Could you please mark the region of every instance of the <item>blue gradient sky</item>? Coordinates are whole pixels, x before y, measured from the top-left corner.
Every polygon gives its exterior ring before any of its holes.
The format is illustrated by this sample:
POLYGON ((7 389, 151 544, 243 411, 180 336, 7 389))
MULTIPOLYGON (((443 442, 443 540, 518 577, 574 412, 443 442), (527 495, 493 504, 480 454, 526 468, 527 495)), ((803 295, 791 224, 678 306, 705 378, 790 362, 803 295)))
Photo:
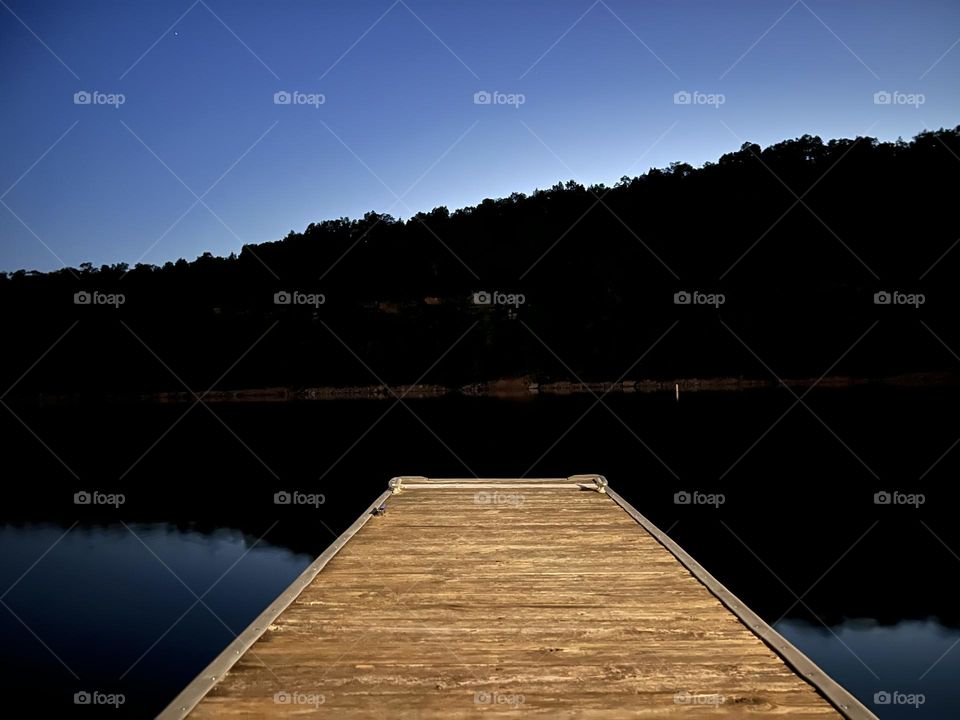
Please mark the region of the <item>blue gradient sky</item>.
POLYGON ((749 141, 764 145, 808 133, 828 138, 868 134, 889 140, 960 123, 960 4, 954 0, 785 0, 641 2, 618 0, 403 0, 308 1, 194 0, 3 0, 0 4, 0 86, 4 100, 0 123, 0 269, 48 269, 69 265, 192 259, 207 249, 222 256, 251 243, 277 239, 314 221, 377 210, 402 217, 443 204, 451 209, 568 180, 608 183, 680 160, 697 166, 749 141), (523 106, 475 105, 472 97, 480 90, 525 94, 523 106), (79 90, 124 94, 123 106, 75 105, 72 97, 79 90), (924 94, 923 105, 876 105, 872 96, 882 90, 924 94), (322 106, 273 104, 278 90, 324 94, 322 106), (721 106, 674 104, 677 91, 724 94, 721 106))

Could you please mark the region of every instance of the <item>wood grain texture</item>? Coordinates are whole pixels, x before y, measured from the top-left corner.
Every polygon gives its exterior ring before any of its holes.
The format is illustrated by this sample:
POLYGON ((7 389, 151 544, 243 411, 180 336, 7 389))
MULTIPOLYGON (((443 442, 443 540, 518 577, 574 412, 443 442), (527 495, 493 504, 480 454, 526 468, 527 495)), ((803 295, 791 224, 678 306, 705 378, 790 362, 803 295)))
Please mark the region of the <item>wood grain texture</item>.
POLYGON ((751 632, 647 532, 606 495, 573 487, 513 490, 506 486, 494 489, 414 489, 390 497, 386 514, 371 518, 191 713, 190 718, 328 717, 333 718, 675 718, 841 718, 838 712, 751 632))

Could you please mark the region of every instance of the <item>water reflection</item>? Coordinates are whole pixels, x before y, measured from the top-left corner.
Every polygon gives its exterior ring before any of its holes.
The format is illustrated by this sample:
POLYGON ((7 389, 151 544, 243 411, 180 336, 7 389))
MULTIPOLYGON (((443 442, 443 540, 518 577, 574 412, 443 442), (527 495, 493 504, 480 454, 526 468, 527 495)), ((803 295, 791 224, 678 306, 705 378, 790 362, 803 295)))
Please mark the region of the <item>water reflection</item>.
POLYGON ((868 619, 851 619, 829 628, 800 619, 783 620, 776 629, 834 678, 843 678, 843 684, 883 720, 901 718, 960 718, 960 697, 955 684, 960 672, 960 655, 953 655, 954 649, 960 642, 960 629, 944 626, 935 618, 924 620, 904 620, 891 625, 882 625, 868 619))
POLYGON ((72 695, 81 689, 125 692, 129 705, 114 716, 148 717, 170 699, 378 495, 392 475, 516 477, 601 472, 624 497, 674 538, 730 589, 869 705, 875 692, 924 692, 926 703, 917 709, 893 705, 875 708, 880 717, 958 718, 953 679, 960 676, 960 645, 949 651, 960 629, 955 583, 960 545, 955 478, 960 471, 958 391, 875 388, 810 392, 808 413, 786 392, 695 394, 677 403, 672 395, 605 398, 609 413, 588 397, 548 398, 519 403, 455 397, 409 404, 419 420, 379 402, 216 407, 229 432, 207 412, 184 414, 183 406, 18 408, 18 413, 46 445, 36 442, 10 414, 0 414, 5 480, 0 516, 0 606, 0 690, 42 694, 45 704, 73 714, 72 695), (327 502, 316 509, 274 505, 276 491, 323 492, 327 502), (127 501, 120 509, 73 504, 76 491, 123 492, 127 501), (874 504, 874 495, 882 491, 924 492, 928 502, 920 508, 874 504), (725 494, 722 508, 674 504, 681 491, 725 494), (849 621, 849 617, 870 618, 880 625, 849 621), (835 638, 810 612, 835 629, 835 638))
POLYGON ((28 696, 43 697, 46 706, 74 713, 73 696, 76 692, 122 694, 125 698, 120 717, 151 717, 307 566, 312 558, 229 529, 206 532, 183 530, 164 524, 64 528, 50 525, 4 526, 0 529, 0 587, 9 588, 2 600, 7 609, 0 612, 0 672, 4 685, 28 696))
MULTIPOLYGON (((122 524, 105 526, 9 525, 0 527, 0 585, 9 589, 2 599, 7 608, 0 617, 0 672, 6 686, 43 699, 49 707, 75 712, 74 692, 122 693, 125 701, 115 717, 151 717, 311 562, 312 556, 278 547, 254 535, 228 529, 189 529, 166 524, 122 524)), ((788 618, 776 624, 779 631, 883 718, 939 718, 960 716, 960 701, 953 685, 960 668, 960 654, 950 653, 960 642, 960 629, 943 625, 938 619, 905 620, 885 625, 869 619, 846 620, 831 628, 799 618, 788 618)))

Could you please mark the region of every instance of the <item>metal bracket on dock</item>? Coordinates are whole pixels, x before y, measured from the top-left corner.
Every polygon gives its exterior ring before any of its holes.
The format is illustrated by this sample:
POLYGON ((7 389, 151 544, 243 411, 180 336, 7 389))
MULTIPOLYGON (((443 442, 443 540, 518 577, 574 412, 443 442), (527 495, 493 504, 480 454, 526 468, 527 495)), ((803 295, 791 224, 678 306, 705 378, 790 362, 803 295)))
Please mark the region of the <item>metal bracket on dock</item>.
POLYGON ((402 491, 404 483, 414 484, 426 482, 428 478, 421 476, 398 476, 389 480, 388 485, 393 494, 398 494, 402 491))
POLYGON ((575 475, 568 477, 569 480, 588 484, 592 483, 595 491, 605 495, 608 482, 604 476, 600 475, 575 475))

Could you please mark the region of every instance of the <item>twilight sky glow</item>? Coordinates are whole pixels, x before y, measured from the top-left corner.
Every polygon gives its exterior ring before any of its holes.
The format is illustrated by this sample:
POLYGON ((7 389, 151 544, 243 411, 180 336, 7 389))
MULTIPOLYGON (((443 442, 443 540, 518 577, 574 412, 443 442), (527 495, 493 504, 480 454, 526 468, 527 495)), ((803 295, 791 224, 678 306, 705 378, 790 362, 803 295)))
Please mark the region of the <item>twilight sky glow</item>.
POLYGON ((765 145, 809 132, 825 139, 869 134, 886 140, 960 123, 960 4, 953 0, 759 0, 666 2, 613 0, 276 0, 0 0, 0 86, 4 99, 0 128, 0 270, 50 270, 69 265, 192 259, 206 250, 224 256, 246 244, 277 239, 314 221, 377 210, 402 217, 440 205, 455 208, 572 179, 608 183, 677 161, 701 164, 750 141, 765 145))

